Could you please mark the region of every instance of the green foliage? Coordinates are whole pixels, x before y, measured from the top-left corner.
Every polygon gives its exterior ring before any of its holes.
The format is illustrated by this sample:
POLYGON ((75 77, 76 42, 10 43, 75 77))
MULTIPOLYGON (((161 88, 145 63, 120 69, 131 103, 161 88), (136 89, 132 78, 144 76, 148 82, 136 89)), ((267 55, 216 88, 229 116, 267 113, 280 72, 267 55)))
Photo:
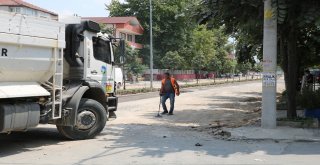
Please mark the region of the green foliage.
POLYGON ((207 66, 207 63, 205 54, 201 51, 197 52, 198 54, 195 55, 192 59, 191 64, 194 69, 194 70, 199 71, 203 69, 207 66))
MULTIPOLYGON (((124 61, 124 67, 126 71, 126 73, 134 75, 136 75, 136 76, 144 72, 147 68, 146 66, 142 64, 141 58, 138 56, 140 55, 139 50, 135 49, 132 49, 127 43, 126 45, 124 61)), ((119 47, 116 47, 114 51, 115 63, 118 65, 122 65, 120 61, 120 59, 123 57, 120 57, 120 52, 119 47)))
MULTIPOLYGON (((167 52, 172 51, 176 51, 180 52, 188 43, 190 33, 196 24, 196 21, 192 17, 190 10, 192 10, 194 5, 199 1, 197 0, 153 0, 153 21, 154 53, 154 57, 155 67, 160 68, 162 67, 161 59, 164 57, 167 52)), ((149 21, 149 0, 127 0, 123 3, 121 3, 117 0, 113 0, 109 6, 108 4, 107 8, 110 12, 110 16, 136 16, 142 25, 145 30, 144 35, 137 38, 137 42, 139 42, 146 46, 141 52, 144 60, 148 62, 149 54, 149 36, 150 32, 149 21)))
POLYGON ((212 58, 216 57, 215 56, 215 50, 217 42, 217 40, 216 35, 215 37, 216 32, 212 30, 208 30, 206 26, 205 25, 201 25, 196 28, 192 32, 190 45, 193 51, 193 57, 200 55, 204 55, 205 60, 208 61, 212 58))
POLYGON ((227 38, 223 31, 223 27, 216 29, 208 29, 206 25, 198 25, 192 32, 190 36, 191 40, 189 44, 189 56, 185 56, 188 62, 189 67, 190 66, 197 71, 201 70, 214 71, 225 71, 229 69, 231 63, 227 63, 227 55, 231 50, 230 45, 227 45, 227 38))
POLYGON ((127 47, 126 49, 125 60, 125 69, 127 70, 126 73, 134 75, 138 75, 144 72, 144 71, 147 67, 144 65, 142 63, 139 57, 139 51, 135 49, 131 49, 127 47))
POLYGON ((122 2, 121 4, 119 0, 111 0, 111 1, 110 5, 105 5, 106 7, 106 11, 107 9, 110 13, 110 16, 128 16, 130 15, 125 15, 125 5, 122 4, 122 2))
MULTIPOLYGON (((288 117, 296 117, 295 105, 296 87, 298 79, 297 73, 304 68, 315 65, 320 59, 320 38, 320 5, 319 0, 272 0, 274 12, 274 16, 278 21, 278 61, 281 65, 286 77, 286 85, 288 92, 288 102, 289 108, 288 113, 288 117)), ((200 23, 207 24, 213 27, 225 26, 226 32, 234 36, 237 42, 237 55, 239 63, 249 63, 254 64, 254 56, 257 56, 261 61, 262 55, 263 29, 264 11, 264 5, 263 1, 253 0, 203 0, 201 4, 195 11, 198 19, 200 23)))
POLYGON ((113 33, 115 29, 114 28, 110 28, 108 27, 104 24, 100 23, 99 25, 101 29, 101 32, 104 33, 113 35, 113 33))
POLYGON ((236 64, 237 64, 235 60, 227 59, 226 59, 223 65, 222 73, 233 73, 235 70, 236 64))
POLYGON ((170 51, 168 52, 167 52, 165 56, 162 58, 161 62, 163 66, 167 69, 183 69, 185 66, 185 59, 179 55, 180 54, 176 51, 170 51))
POLYGON ((223 60, 220 59, 216 57, 211 59, 209 60, 211 61, 208 61, 207 69, 208 71, 212 71, 217 72, 223 70, 223 60))
POLYGON ((263 67, 261 63, 256 63, 258 64, 255 64, 252 70, 256 72, 262 72, 263 71, 263 67))
MULTIPOLYGON (((154 54, 154 58, 155 68, 182 69, 193 69, 197 71, 204 70, 218 72, 233 72, 235 68, 235 62, 228 59, 227 55, 232 51, 234 46, 228 43, 229 36, 225 33, 229 30, 222 24, 214 28, 212 28, 211 24, 202 25, 198 25, 194 15, 197 10, 201 0, 153 0, 153 10, 154 54)), ((105 7, 110 11, 110 16, 136 16, 145 30, 145 32, 142 36, 138 36, 137 41, 145 45, 141 51, 139 57, 143 59, 143 62, 149 63, 149 33, 150 29, 149 24, 149 0, 126 0, 123 4, 117 0, 113 0, 111 4, 105 7)))
POLYGON ((232 35, 236 39, 237 43, 237 48, 236 46, 238 61, 241 63, 245 63, 249 62, 253 64, 255 63, 253 56, 258 56, 261 60, 262 56, 262 51, 263 19, 263 2, 255 0, 203 0, 202 5, 199 5, 196 14, 200 23, 206 23, 213 28, 217 28, 223 25, 225 28, 226 33, 232 35))
POLYGON ((253 69, 251 63, 247 62, 248 63, 238 63, 236 67, 237 71, 238 71, 244 74, 247 74, 247 72, 253 69))

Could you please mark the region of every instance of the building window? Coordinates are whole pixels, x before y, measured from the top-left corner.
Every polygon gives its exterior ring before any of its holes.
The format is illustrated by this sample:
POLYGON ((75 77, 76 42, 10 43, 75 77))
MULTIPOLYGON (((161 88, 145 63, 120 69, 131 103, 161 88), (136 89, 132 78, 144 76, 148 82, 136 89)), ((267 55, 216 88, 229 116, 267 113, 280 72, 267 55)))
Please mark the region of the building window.
POLYGON ((38 14, 36 10, 28 8, 20 7, 13 7, 9 10, 12 12, 25 15, 32 16, 37 16, 37 14, 38 14))
POLYGON ((17 13, 22 14, 21 12, 21 8, 19 7, 13 7, 9 10, 12 12, 13 12, 17 13))
POLYGON ((128 41, 132 42, 133 40, 133 36, 131 35, 127 35, 127 41, 128 41))
POLYGON ((120 37, 123 39, 126 39, 126 34, 124 33, 120 33, 120 37))
POLYGON ((33 9, 27 8, 22 8, 24 9, 24 13, 23 14, 31 16, 37 16, 37 12, 33 9))
POLYGON ((39 12, 39 17, 42 18, 50 18, 50 14, 42 12, 39 12))

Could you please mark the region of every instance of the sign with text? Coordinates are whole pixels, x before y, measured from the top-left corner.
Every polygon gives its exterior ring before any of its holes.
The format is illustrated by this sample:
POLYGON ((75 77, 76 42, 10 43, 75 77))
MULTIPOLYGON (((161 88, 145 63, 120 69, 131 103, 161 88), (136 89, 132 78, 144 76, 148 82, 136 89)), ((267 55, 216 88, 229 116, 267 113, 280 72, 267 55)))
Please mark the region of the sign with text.
POLYGON ((263 86, 266 87, 272 87, 276 86, 276 74, 274 73, 264 73, 263 76, 263 86))

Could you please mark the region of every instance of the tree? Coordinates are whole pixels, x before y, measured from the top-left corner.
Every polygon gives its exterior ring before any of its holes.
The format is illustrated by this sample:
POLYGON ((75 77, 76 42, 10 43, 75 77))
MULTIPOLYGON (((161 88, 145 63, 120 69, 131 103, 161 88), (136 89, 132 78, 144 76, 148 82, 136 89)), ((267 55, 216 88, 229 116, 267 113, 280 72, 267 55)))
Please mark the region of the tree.
POLYGON ((191 64, 193 68, 194 69, 196 74, 197 84, 199 83, 199 75, 200 71, 206 67, 207 65, 207 59, 205 55, 202 51, 199 51, 197 55, 193 57, 193 58, 191 62, 191 64))
POLYGON ((170 51, 168 52, 167 52, 165 56, 162 58, 161 62, 163 66, 167 69, 175 70, 176 69, 183 69, 185 66, 185 59, 179 55, 180 54, 176 51, 170 51))
MULTIPOLYGON (((296 91, 298 79, 298 72, 303 68, 314 64, 315 59, 319 59, 320 50, 319 45, 319 39, 320 35, 319 31, 320 27, 320 2, 317 0, 307 0, 303 1, 299 0, 273 0, 274 13, 278 19, 278 41, 279 47, 278 60, 285 73, 285 79, 288 98, 288 109, 287 116, 290 118, 296 117, 296 91)), ((196 11, 199 19, 199 22, 208 24, 214 27, 225 25, 227 33, 231 34, 236 38, 237 42, 238 58, 240 55, 240 62, 252 62, 253 56, 257 56, 261 59, 262 55, 263 23, 263 17, 264 13, 263 6, 263 1, 251 0, 203 0, 203 2, 196 11)))
POLYGON ((258 72, 262 72, 263 71, 263 67, 261 63, 257 63, 257 65, 256 63, 252 69, 253 71, 258 72))
POLYGON ((223 66, 222 68, 222 72, 225 73, 233 73, 235 70, 236 64, 237 64, 235 60, 229 59, 225 59, 222 66, 223 66))
MULTIPOLYGON (((154 57, 155 67, 161 68, 162 66, 161 60, 167 52, 172 51, 176 51, 180 52, 188 43, 189 39, 189 35, 196 24, 196 22, 193 18, 190 11, 195 7, 192 7, 200 1, 198 0, 153 0, 153 8, 154 12, 153 15, 154 49, 154 57)), ((141 52, 144 60, 149 62, 149 43, 150 39, 149 32, 150 29, 149 24, 149 0, 127 0, 123 3, 121 3, 117 0, 113 0, 110 5, 105 6, 110 12, 110 16, 136 16, 144 28, 146 32, 142 36, 137 38, 137 42, 139 42, 146 46, 141 52)))
POLYGON ((247 74, 248 72, 248 71, 252 70, 252 66, 251 63, 247 62, 248 63, 237 63, 236 69, 243 74, 247 74))
MULTIPOLYGON (((288 100, 288 117, 292 118, 297 116, 296 109, 296 98, 298 77, 300 68, 303 68, 309 64, 304 66, 301 64, 305 61, 320 54, 318 46, 319 42, 313 38, 320 38, 319 28, 320 30, 320 11, 319 13, 320 6, 320 2, 316 0, 308 0, 302 1, 294 0, 290 1, 280 0, 276 1, 274 0, 274 8, 278 11, 279 25, 279 30, 278 34, 280 50, 279 51, 281 59, 281 63, 285 74, 286 85, 288 100)), ((313 62, 310 64, 314 64, 313 62)))
POLYGON ((100 23, 99 25, 101 29, 101 32, 104 33, 109 34, 113 34, 113 33, 115 30, 115 28, 106 26, 106 24, 100 23))
POLYGON ((200 71, 213 71, 217 73, 220 72, 226 72, 231 73, 233 70, 233 63, 227 59, 228 52, 231 52, 231 46, 228 44, 227 37, 224 32, 224 28, 222 27, 214 29, 210 29, 205 25, 198 25, 192 32, 190 37, 191 39, 188 45, 184 50, 185 55, 183 56, 187 62, 187 66, 195 70, 198 80, 200 71))
POLYGON ((217 74, 223 70, 223 66, 222 62, 223 64, 222 60, 216 57, 214 58, 213 58, 208 62, 207 69, 209 71, 213 71, 217 74))
POLYGON ((214 30, 208 30, 206 26, 204 25, 200 25, 192 31, 191 36, 191 40, 189 44, 189 49, 191 50, 190 55, 191 56, 187 57, 187 61, 189 62, 189 65, 194 66, 194 61, 192 60, 197 60, 197 58, 203 59, 202 63, 196 65, 200 65, 203 67, 201 68, 196 67, 196 68, 201 69, 205 68, 208 64, 208 63, 211 59, 215 58, 215 50, 217 41, 214 30))
POLYGON ((125 69, 127 74, 129 74, 137 76, 142 73, 146 70, 146 66, 142 64, 142 61, 140 57, 139 56, 139 50, 135 49, 132 49, 127 43, 126 46, 125 51, 125 55, 124 57, 120 57, 120 52, 119 47, 116 47, 114 53, 115 61, 116 65, 122 66, 122 61, 121 63, 120 59, 123 58, 124 65, 124 69, 125 69))

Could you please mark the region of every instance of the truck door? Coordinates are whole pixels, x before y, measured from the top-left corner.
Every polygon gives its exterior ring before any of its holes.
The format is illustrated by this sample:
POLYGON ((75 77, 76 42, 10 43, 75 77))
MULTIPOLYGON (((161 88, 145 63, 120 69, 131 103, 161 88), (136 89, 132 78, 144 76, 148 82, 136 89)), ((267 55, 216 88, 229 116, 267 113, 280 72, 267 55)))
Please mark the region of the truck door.
POLYGON ((87 45, 91 45, 92 45, 92 49, 91 51, 90 46, 88 46, 88 58, 87 73, 87 77, 100 82, 102 86, 103 86, 106 93, 113 93, 114 91, 114 70, 112 64, 113 59, 112 58, 112 50, 110 42, 99 37, 93 36, 91 42, 91 44, 89 40, 87 45))

